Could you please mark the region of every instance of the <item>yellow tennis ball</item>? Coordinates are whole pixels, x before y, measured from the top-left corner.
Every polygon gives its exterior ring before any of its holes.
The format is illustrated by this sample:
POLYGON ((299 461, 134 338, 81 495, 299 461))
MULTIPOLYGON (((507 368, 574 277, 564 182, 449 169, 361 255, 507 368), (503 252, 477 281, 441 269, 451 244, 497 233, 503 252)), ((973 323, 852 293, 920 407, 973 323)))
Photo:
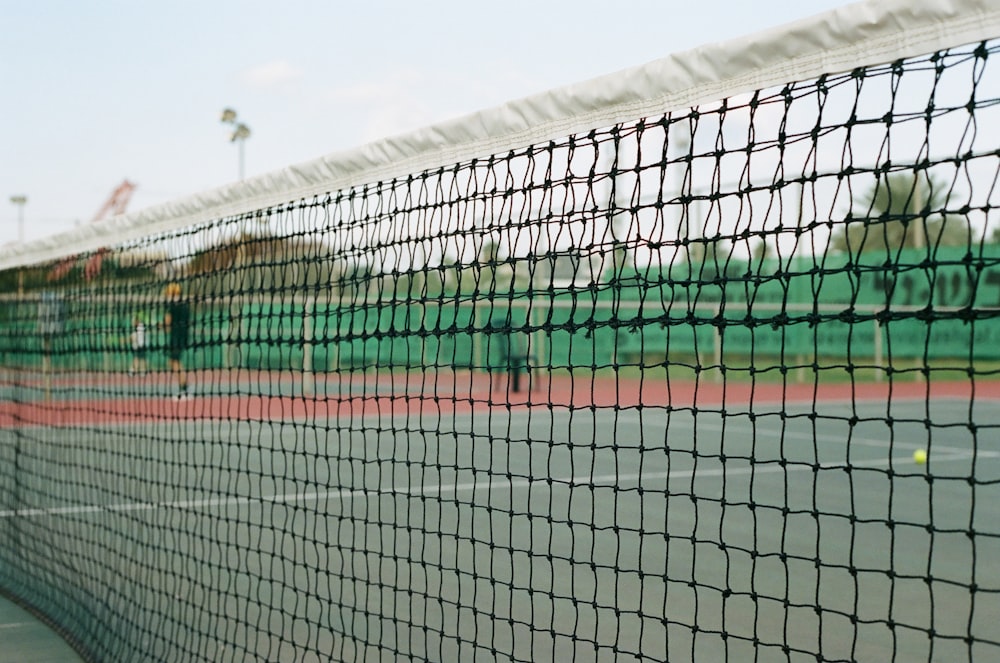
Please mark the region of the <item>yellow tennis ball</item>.
POLYGON ((913 454, 914 462, 921 465, 926 463, 927 459, 927 452, 922 449, 917 449, 913 454))

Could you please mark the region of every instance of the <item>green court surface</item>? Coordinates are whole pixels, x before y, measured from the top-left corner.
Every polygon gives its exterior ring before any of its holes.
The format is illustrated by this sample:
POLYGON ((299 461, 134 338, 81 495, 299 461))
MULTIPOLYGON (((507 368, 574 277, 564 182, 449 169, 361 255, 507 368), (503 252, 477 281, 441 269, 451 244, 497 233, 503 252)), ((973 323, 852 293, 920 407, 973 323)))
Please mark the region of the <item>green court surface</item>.
POLYGON ((75 663, 83 661, 58 634, 20 606, 0 596, 0 663, 75 663))
POLYGON ((334 660, 378 660, 382 654, 446 661, 497 660, 731 660, 783 661, 854 660, 980 660, 1000 656, 993 630, 1000 621, 1000 543, 994 508, 1000 497, 1000 403, 930 402, 817 404, 809 409, 700 411, 473 408, 472 413, 439 417, 424 413, 311 423, 200 421, 153 422, 125 427, 94 425, 70 438, 58 429, 24 429, 20 462, 27 477, 43 466, 66 468, 64 490, 57 485, 17 487, 30 511, 0 513, 0 536, 23 542, 23 559, 76 569, 61 587, 70 601, 44 606, 75 629, 100 619, 117 644, 167 661, 195 654, 213 659, 284 660, 306 650, 328 652, 334 660), (70 605, 77 592, 99 598, 100 609, 78 615, 70 605), (912 460, 917 447, 930 450, 926 466, 912 460))

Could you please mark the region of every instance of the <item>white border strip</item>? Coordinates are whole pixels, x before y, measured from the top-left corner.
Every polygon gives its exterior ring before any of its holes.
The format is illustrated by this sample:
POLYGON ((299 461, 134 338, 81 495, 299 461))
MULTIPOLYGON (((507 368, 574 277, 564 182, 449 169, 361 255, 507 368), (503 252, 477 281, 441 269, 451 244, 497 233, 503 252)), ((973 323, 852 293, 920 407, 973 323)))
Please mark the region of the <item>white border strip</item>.
MULTIPOLYGON (((117 513, 179 509, 194 510, 272 504, 300 505, 309 503, 342 502, 386 496, 415 497, 489 493, 548 487, 560 488, 614 486, 652 481, 692 480, 705 477, 776 474, 811 471, 845 470, 914 467, 911 473, 894 470, 894 477, 904 478, 927 471, 914 463, 912 455, 862 460, 808 463, 796 462, 782 466, 775 458, 755 464, 706 469, 690 468, 657 472, 586 475, 558 478, 517 478, 502 476, 468 482, 365 489, 349 489, 281 494, 260 497, 230 496, 162 502, 137 502, 102 505, 91 504, 43 508, 28 508, 0 511, 0 519, 59 516, 113 512, 117 513)), ((937 465, 944 462, 993 459, 1000 459, 1000 452, 980 451, 975 452, 937 453, 927 462, 937 465)))
POLYGON ((637 67, 512 102, 502 106, 253 178, 10 249, 0 255, 0 270, 55 259, 69 251, 83 252, 249 211, 269 208, 361 184, 382 181, 624 122, 677 110, 777 85, 919 55, 1000 36, 1000 6, 993 0, 867 0, 755 35, 694 49, 637 67))

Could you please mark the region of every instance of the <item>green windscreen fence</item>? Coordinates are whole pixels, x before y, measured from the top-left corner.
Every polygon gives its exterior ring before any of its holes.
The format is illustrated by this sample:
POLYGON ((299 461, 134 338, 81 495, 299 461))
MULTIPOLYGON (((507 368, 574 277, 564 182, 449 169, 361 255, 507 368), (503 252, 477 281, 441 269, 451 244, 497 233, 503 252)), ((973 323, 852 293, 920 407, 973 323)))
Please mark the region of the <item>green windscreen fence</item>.
MULTIPOLYGON (((604 274, 587 286, 535 289, 528 283, 513 283, 491 293, 445 289, 421 301, 337 297, 321 301, 300 296, 283 303, 235 303, 209 299, 199 303, 192 333, 197 340, 190 364, 205 369, 244 367, 253 369, 334 371, 341 368, 445 366, 481 370, 503 367, 508 344, 540 367, 568 369, 663 363, 670 357, 705 357, 704 362, 720 361, 717 355, 804 356, 889 368, 889 359, 910 360, 924 358, 993 361, 1000 359, 1000 332, 990 320, 979 325, 971 310, 1000 307, 1000 245, 983 244, 973 247, 940 246, 932 251, 904 248, 889 254, 834 255, 827 257, 829 274, 816 270, 814 260, 801 258, 643 266, 604 274), (794 325, 784 324, 791 316, 800 321, 794 325)), ((32 335, 36 351, 8 359, 12 364, 40 365, 46 327, 55 324, 59 346, 52 355, 60 368, 120 371, 131 361, 130 336, 134 317, 150 322, 150 343, 164 347, 166 334, 154 324, 163 314, 163 303, 122 297, 111 305, 112 315, 97 321, 87 314, 88 300, 50 290, 30 301, 6 303, 1 333, 9 336, 32 335)))

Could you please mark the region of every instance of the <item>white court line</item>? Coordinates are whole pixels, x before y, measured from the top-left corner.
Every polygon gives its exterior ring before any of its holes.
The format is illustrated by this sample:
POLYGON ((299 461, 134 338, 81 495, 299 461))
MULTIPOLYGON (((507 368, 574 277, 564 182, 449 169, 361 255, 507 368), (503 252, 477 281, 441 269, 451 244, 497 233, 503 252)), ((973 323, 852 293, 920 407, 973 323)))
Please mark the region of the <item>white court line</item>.
POLYGON ((31 626, 31 624, 22 622, 22 623, 15 622, 13 623, 6 623, 0 624, 0 630, 7 629, 12 629, 26 627, 31 626))
MULTIPOLYGON (((783 428, 761 430, 763 425, 759 425, 755 432, 757 436, 766 435, 775 437, 782 436, 795 439, 845 443, 845 446, 858 445, 884 449, 896 447, 911 450, 926 448, 923 444, 901 442, 898 438, 892 442, 853 435, 847 436, 830 434, 793 431, 783 428)), ((721 424, 700 422, 696 424, 671 424, 674 426, 687 425, 693 433, 696 429, 704 429, 716 432, 731 432, 742 425, 734 422, 724 426, 721 424)), ((956 454, 970 453, 967 449, 942 444, 931 441, 926 446, 937 452, 944 452, 956 454)), ((982 454, 990 452, 979 452, 982 454)))
MULTIPOLYGON (((686 478, 771 474, 790 472, 868 467, 913 464, 912 457, 892 457, 887 459, 877 459, 847 463, 838 462, 809 464, 799 463, 783 466, 775 461, 766 461, 767 465, 752 465, 745 467, 726 467, 714 469, 693 469, 626 474, 613 474, 546 479, 510 479, 503 477, 495 477, 488 480, 448 484, 398 487, 371 490, 361 489, 282 494, 257 498, 245 497, 229 497, 161 502, 144 502, 104 505, 85 505, 0 511, 0 518, 85 514, 105 512, 145 511, 165 509, 199 509, 275 503, 280 504, 299 504, 324 501, 349 501, 359 497, 365 498, 389 495, 420 496, 497 490, 501 491, 549 485, 561 487, 614 485, 625 482, 638 482, 662 479, 668 481, 686 478)), ((960 460, 1000 458, 1000 452, 981 451, 976 453, 936 454, 929 462, 933 464, 960 460)))

